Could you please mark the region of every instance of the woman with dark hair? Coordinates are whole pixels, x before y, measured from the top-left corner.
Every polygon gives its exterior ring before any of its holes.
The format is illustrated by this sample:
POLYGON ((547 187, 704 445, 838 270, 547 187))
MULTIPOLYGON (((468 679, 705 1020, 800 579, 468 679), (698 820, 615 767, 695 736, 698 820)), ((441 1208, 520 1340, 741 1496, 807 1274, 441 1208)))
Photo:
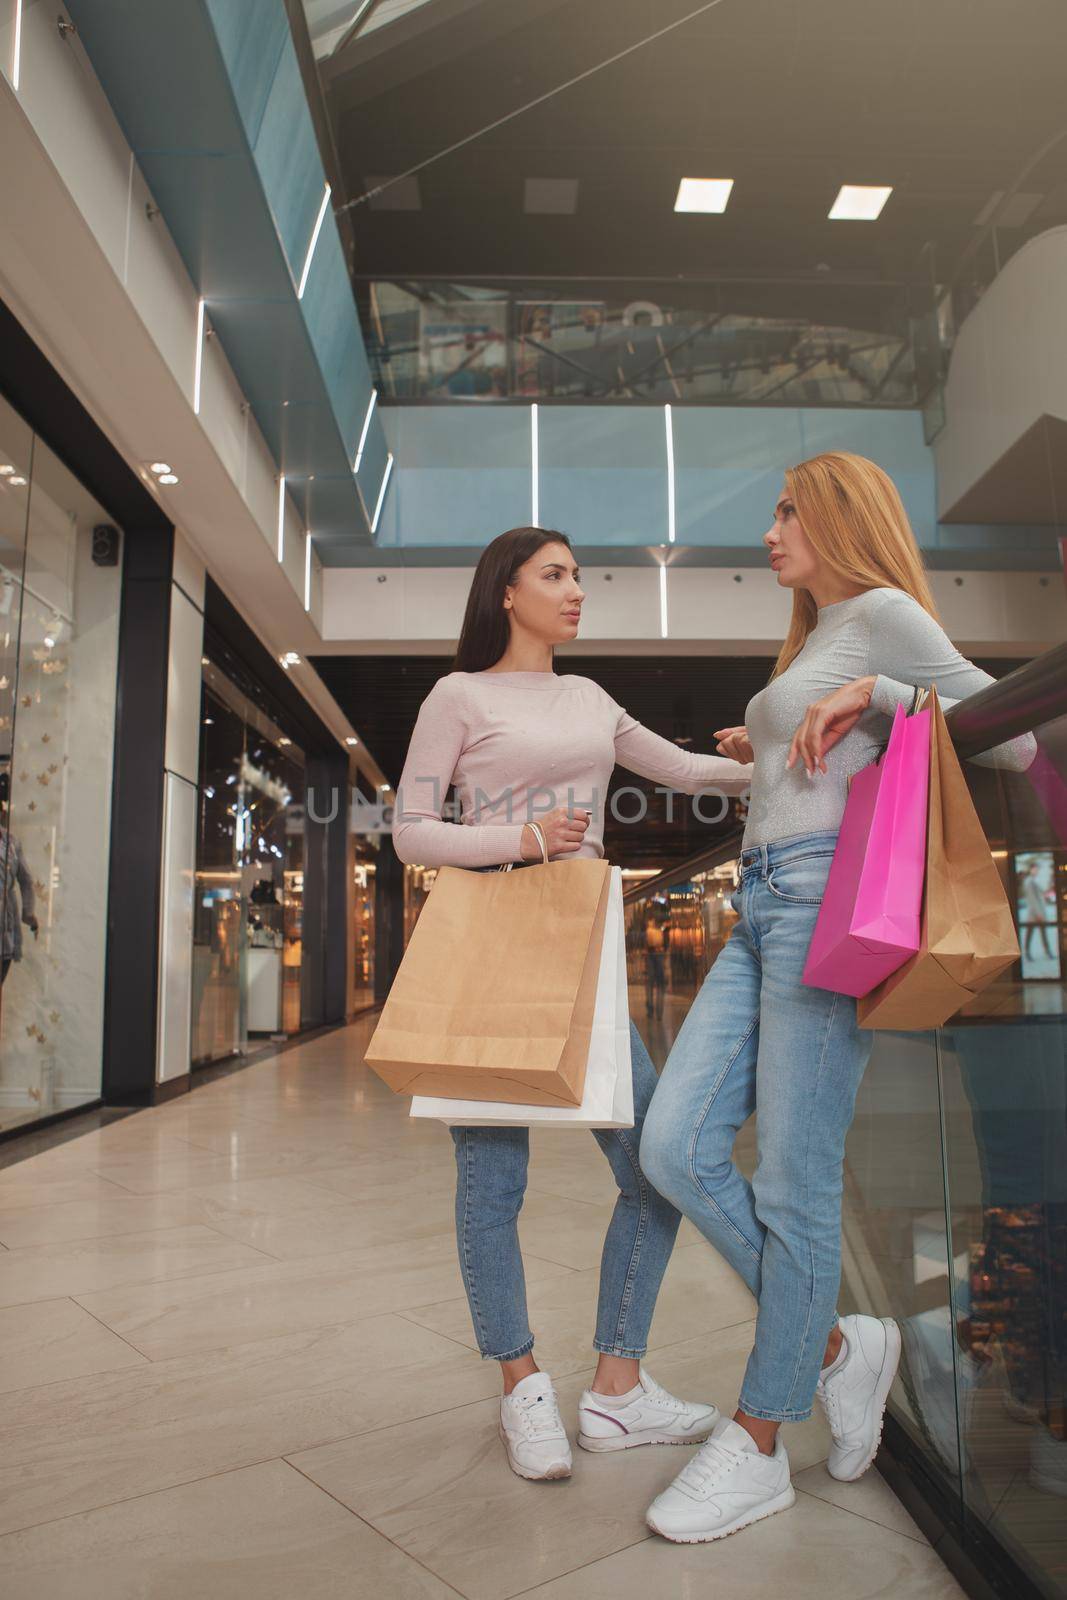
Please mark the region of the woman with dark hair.
MULTIPOLYGON (((684 792, 746 790, 751 768, 728 758, 686 752, 637 723, 592 679, 554 672, 553 648, 577 637, 584 597, 569 539, 558 533, 528 526, 503 533, 484 550, 473 580, 453 671, 437 682, 419 711, 398 793, 393 842, 402 862, 486 870, 578 856, 603 857, 603 801, 615 763, 684 792), (461 801, 462 823, 442 821, 444 798, 454 782, 461 801)), ((597 1131, 595 1135, 620 1188, 604 1246, 594 1347, 598 1354, 597 1374, 579 1402, 579 1444, 594 1452, 705 1439, 719 1416, 714 1406, 675 1399, 641 1367, 656 1298, 680 1223, 679 1212, 651 1188, 637 1160, 642 1124, 657 1078, 641 1037, 631 1021, 634 1129, 597 1131)), ((456 1218, 460 1263, 480 1352, 502 1364, 500 1431, 512 1469, 526 1479, 568 1477, 572 1458, 552 1383, 533 1358, 517 1223, 527 1179, 529 1129, 453 1126, 458 1175, 456 1218)))

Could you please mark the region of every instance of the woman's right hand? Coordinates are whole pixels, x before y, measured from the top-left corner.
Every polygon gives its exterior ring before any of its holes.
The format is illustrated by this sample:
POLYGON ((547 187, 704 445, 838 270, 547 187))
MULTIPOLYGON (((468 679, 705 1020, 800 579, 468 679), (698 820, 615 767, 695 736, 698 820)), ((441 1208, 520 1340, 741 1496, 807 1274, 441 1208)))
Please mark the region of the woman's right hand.
POLYGON ((755 758, 753 749, 749 740, 746 727, 742 725, 719 730, 713 735, 717 742, 718 752, 725 757, 735 760, 743 764, 752 763, 755 758))
MULTIPOLYGON (((549 858, 573 853, 580 848, 590 821, 590 813, 586 811, 569 812, 564 808, 558 808, 536 819, 544 834, 549 858)), ((542 861, 542 852, 534 830, 526 823, 522 836, 522 859, 526 861, 542 861)))

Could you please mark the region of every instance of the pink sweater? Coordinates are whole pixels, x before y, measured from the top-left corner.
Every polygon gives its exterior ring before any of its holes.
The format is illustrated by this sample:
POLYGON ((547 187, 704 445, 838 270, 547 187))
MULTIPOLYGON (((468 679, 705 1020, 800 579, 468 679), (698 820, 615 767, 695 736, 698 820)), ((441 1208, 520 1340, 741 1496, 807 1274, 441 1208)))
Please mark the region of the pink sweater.
POLYGON ((727 794, 742 794, 750 786, 752 768, 720 756, 687 752, 639 724, 596 683, 582 676, 533 671, 487 672, 453 672, 439 680, 423 702, 411 740, 398 794, 392 837, 397 854, 404 863, 477 867, 522 860, 523 823, 558 807, 589 810, 590 822, 577 856, 603 857, 603 808, 615 764, 684 793, 715 789, 727 794), (448 787, 454 782, 461 802, 462 824, 441 820, 448 787))

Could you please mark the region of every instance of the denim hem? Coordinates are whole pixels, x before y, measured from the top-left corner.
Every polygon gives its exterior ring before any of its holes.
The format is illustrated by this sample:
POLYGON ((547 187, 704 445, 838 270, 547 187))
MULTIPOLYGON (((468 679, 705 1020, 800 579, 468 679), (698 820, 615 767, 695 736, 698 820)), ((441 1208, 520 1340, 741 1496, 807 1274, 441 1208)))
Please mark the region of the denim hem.
POLYGON ((484 1351, 480 1352, 483 1360, 494 1360, 500 1362, 517 1360, 532 1351, 534 1343, 534 1339, 532 1335, 522 1346, 508 1353, 500 1354, 484 1351))
POLYGON ((797 1411, 793 1410, 786 1411, 752 1406, 742 1396, 739 1400, 737 1409, 752 1418, 780 1423, 792 1423, 799 1422, 809 1419, 813 1413, 813 1408, 809 1406, 806 1410, 797 1411))
POLYGON ((622 1348, 610 1346, 594 1339, 592 1348, 599 1353, 625 1359, 642 1360, 647 1353, 646 1349, 622 1348))

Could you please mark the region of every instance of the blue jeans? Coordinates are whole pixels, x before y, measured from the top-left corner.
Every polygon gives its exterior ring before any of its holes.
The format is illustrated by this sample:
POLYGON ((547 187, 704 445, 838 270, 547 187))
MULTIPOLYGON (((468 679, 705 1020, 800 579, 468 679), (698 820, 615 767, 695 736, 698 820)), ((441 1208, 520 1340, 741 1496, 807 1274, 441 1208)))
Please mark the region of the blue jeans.
POLYGON ((654 1185, 687 1215, 746 1282, 759 1303, 754 1343, 738 1404, 750 1417, 796 1422, 810 1415, 827 1337, 835 1322, 840 1273, 840 1218, 844 1148, 858 1089, 873 1043, 871 1032, 858 1029, 854 999, 802 985, 801 976, 837 838, 822 832, 744 850, 741 859, 741 883, 733 902, 740 918, 694 1001, 670 1054, 645 1123, 641 1146, 642 1165, 654 1185), (732 1161, 735 1135, 754 1110, 757 1120, 758 1165, 751 1185, 732 1161))
MULTIPOLYGON (((526 1128, 452 1127, 457 1163, 456 1225, 460 1264, 479 1348, 484 1359, 513 1360, 530 1352, 535 1341, 529 1327, 524 1274, 517 1224, 527 1182, 530 1131, 526 1128)), ((633 1130, 596 1130, 593 1135, 612 1167, 619 1191, 603 1247, 594 1349, 630 1359, 643 1357, 658 1293, 681 1220, 679 1212, 653 1188, 640 1167, 638 1152, 643 1121, 657 1083, 655 1070, 636 1025, 630 1021, 635 1120, 633 1130)))

